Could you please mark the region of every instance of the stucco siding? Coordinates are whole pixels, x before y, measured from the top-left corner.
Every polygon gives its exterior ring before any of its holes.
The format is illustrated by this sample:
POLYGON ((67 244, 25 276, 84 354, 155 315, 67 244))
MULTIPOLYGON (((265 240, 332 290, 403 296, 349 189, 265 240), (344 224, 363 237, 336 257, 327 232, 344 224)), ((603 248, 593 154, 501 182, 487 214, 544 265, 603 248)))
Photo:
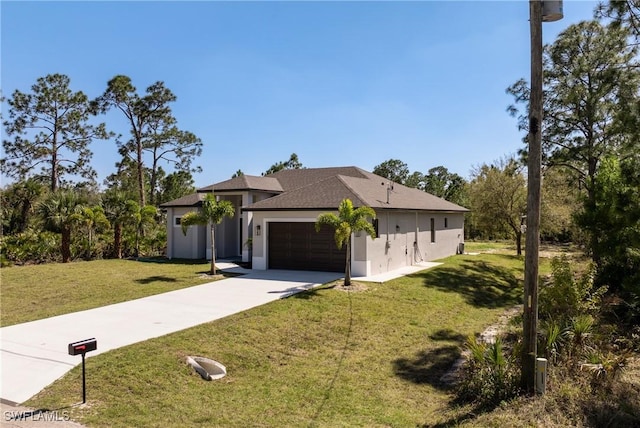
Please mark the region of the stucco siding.
POLYGON ((233 204, 235 211, 235 215, 231 218, 225 217, 216 229, 216 257, 236 257, 241 255, 241 230, 240 226, 242 215, 241 211, 242 195, 227 195, 219 198, 222 200, 228 200, 233 204))
POLYGON ((383 273, 424 261, 430 261, 456 254, 458 243, 463 242, 463 214, 459 213, 395 212, 378 212, 379 238, 375 240, 368 240, 367 257, 370 263, 370 275, 383 273), (431 218, 434 220, 435 242, 431 242, 431 218), (443 227, 445 216, 447 220, 447 228, 443 227))
POLYGON ((413 254, 412 250, 413 244, 413 230, 411 227, 412 222, 410 217, 413 213, 390 212, 377 212, 379 236, 376 240, 368 240, 367 256, 370 262, 370 270, 369 275, 373 275, 383 273, 403 267, 411 264, 410 259, 413 254))
POLYGON ((205 257, 205 251, 204 244, 206 241, 206 226, 190 226, 185 236, 182 232, 181 226, 177 223, 176 219, 193 210, 193 208, 185 207, 175 207, 167 210, 167 234, 168 238, 167 257, 172 258, 200 259, 205 257))
POLYGON ((421 230, 419 240, 422 257, 426 262, 456 254, 459 244, 464 242, 463 226, 464 218, 464 214, 454 213, 436 213, 432 214, 425 214, 425 220, 420 222, 425 225, 421 230), (431 242, 430 219, 434 218, 435 234, 435 242, 431 242), (445 228, 445 219, 447 219, 447 225, 445 228))
POLYGON ((352 243, 353 248, 352 255, 352 261, 367 261, 367 241, 371 239, 368 234, 364 232, 361 232, 353 236, 352 243))

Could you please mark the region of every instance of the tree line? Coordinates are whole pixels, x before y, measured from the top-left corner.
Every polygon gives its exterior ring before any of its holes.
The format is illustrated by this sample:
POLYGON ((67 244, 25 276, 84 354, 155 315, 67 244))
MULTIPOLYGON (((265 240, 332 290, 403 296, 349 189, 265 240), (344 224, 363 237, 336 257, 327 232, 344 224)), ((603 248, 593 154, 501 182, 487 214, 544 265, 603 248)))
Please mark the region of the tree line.
POLYGON ((94 141, 115 138, 115 144, 121 159, 116 165, 117 171, 108 177, 105 184, 110 188, 133 193, 131 197, 142 205, 157 205, 160 200, 171 196, 162 193, 171 193, 172 187, 188 185, 193 173, 201 170, 192 163, 201 153, 202 141, 191 132, 179 129, 170 104, 176 101, 176 96, 160 81, 149 86, 144 93, 140 94, 128 76, 118 75, 109 81, 103 94, 91 101, 82 91, 73 91, 70 87, 70 77, 60 74, 52 74, 37 79, 30 92, 15 90, 8 100, 8 119, 3 122, 8 139, 3 140, 4 157, 0 161, 3 174, 19 181, 29 178, 39 179, 52 193, 61 188, 96 188, 96 174, 91 164, 93 154, 89 147, 94 141), (91 120, 111 110, 119 111, 129 126, 129 136, 117 135, 108 129, 105 123, 94 124, 91 120), (169 176, 163 168, 163 164, 169 165, 173 171, 169 176))
POLYGON ((9 107, 3 124, 7 138, 2 141, 4 156, 0 161, 2 173, 16 181, 2 189, 2 258, 16 261, 47 261, 61 259, 64 263, 75 257, 83 258, 137 256, 142 252, 160 253, 164 245, 161 214, 157 209, 157 205, 195 191, 192 173, 201 169, 193 163, 201 153, 202 142, 194 133, 179 128, 170 106, 177 98, 160 80, 139 93, 128 76, 118 75, 108 81, 104 93, 92 100, 84 92, 72 90, 69 76, 59 74, 51 74, 38 79, 27 93, 17 89, 6 101, 9 107), (92 163, 91 144, 97 141, 115 139, 115 148, 120 156, 116 171, 105 179, 106 191, 100 191, 92 163), (129 135, 117 135, 97 118, 112 110, 119 112, 129 126, 129 135), (108 240, 104 233, 108 229, 112 237, 108 240), (168 165, 173 172, 167 173, 163 167, 168 165))
MULTIPOLYGON (((161 253, 165 244, 164 221, 156 206, 194 191, 192 173, 200 169, 195 164, 203 143, 193 133, 180 129, 170 107, 177 97, 160 81, 139 92, 127 76, 114 76, 98 98, 91 100, 82 92, 71 90, 68 76, 53 74, 38 79, 29 92, 16 91, 8 98, 8 118, 3 122, 8 138, 3 143, 5 157, 0 162, 3 173, 17 181, 2 189, 2 257, 17 260, 43 259, 50 252, 35 250, 59 239, 63 249, 69 241, 73 251, 61 250, 63 260, 75 257, 116 257, 161 253), (90 143, 114 137, 121 159, 105 181, 106 191, 98 190, 91 162, 90 143), (114 135, 98 118, 109 110, 118 111, 129 125, 129 135, 114 135), (69 230, 85 230, 77 239, 69 236, 69 230), (167 174, 162 166, 171 165, 172 172, 167 174), (75 200, 83 213, 76 212, 75 200)), ((597 266, 600 280, 630 287, 640 282, 640 201, 638 181, 640 174, 640 69, 637 59, 638 33, 636 1, 602 5, 596 19, 571 25, 544 49, 543 187, 541 232, 543 239, 582 244, 597 266)), ((471 209, 466 219, 466 238, 513 239, 520 253, 526 207, 526 144, 519 153, 473 167, 468 180, 442 166, 412 173, 403 161, 391 158, 376 166, 373 172, 390 180, 422 190, 471 209)), ((529 84, 521 78, 505 90, 514 97, 506 112, 515 117, 523 135, 527 130, 529 84)), ((274 163, 263 175, 289 168, 304 168, 295 152, 288 160, 274 163)), ((243 175, 240 169, 233 176, 243 175)))
MULTIPOLYGON (((600 5, 596 11, 596 19, 569 26, 554 42, 544 47, 544 110, 542 126, 543 146, 543 168, 541 234, 543 239, 573 242, 583 246, 595 264, 598 284, 607 284, 611 290, 629 292, 632 300, 640 298, 640 174, 640 65, 638 61, 638 43, 640 39, 640 1, 620 1, 600 5)), ((393 159, 376 166, 374 172, 396 182, 421 189, 470 208, 466 223, 466 238, 512 238, 520 254, 526 208, 526 135, 521 152, 472 168, 469 182, 439 166, 425 174, 410 171, 402 161, 393 159)), ((506 108, 508 113, 517 118, 517 126, 521 131, 528 132, 529 83, 524 79, 519 79, 505 90, 515 101, 506 108)))

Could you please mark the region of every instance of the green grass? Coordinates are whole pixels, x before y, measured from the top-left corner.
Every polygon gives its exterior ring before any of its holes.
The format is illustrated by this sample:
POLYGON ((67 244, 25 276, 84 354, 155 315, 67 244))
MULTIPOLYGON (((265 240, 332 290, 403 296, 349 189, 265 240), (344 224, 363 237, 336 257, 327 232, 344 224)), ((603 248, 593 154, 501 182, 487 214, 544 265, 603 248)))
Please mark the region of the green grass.
MULTIPOLYGON (((507 251, 505 250, 513 251, 514 255, 516 250, 515 241, 465 241, 465 252, 479 252, 502 251, 507 251)), ((524 241, 523 243, 523 250, 524 248, 524 241)))
MULTIPOLYGON (((519 303, 522 286, 522 261, 514 256, 499 254, 450 257, 439 267, 382 284, 368 284, 368 290, 356 293, 326 288, 305 293, 183 331, 105 353, 87 360, 88 406, 73 406, 69 409, 75 419, 90 426, 128 427, 133 426, 178 426, 269 427, 276 426, 349 427, 411 427, 459 419, 459 410, 451 406, 452 392, 438 380, 458 357, 461 344, 467 335, 480 332, 508 307, 519 303), (226 365, 229 373, 224 379, 211 382, 202 381, 183 361, 188 354, 210 357, 226 365)), ((36 408, 60 409, 79 402, 81 371, 77 367, 26 404, 36 408)))
POLYGON ((5 326, 126 301, 208 282, 212 280, 202 275, 208 272, 209 263, 205 261, 181 261, 163 262, 159 260, 150 260, 146 262, 126 260, 98 260, 100 261, 49 264, 9 267, 1 268, 0 275, 2 291, 0 301, 0 323, 5 326))

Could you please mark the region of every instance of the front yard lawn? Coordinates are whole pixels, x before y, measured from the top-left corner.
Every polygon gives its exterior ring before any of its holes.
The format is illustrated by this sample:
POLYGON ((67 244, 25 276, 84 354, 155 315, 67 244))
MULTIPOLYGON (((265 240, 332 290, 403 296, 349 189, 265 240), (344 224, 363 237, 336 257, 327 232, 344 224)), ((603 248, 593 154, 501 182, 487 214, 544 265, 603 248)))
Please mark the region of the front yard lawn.
POLYGON ((166 292, 212 281, 206 274, 209 268, 209 261, 166 261, 159 259, 146 262, 127 260, 101 260, 88 262, 56 263, 2 268, 0 272, 1 285, 0 306, 0 324, 5 326, 103 306, 166 292))
MULTIPOLYGON (((451 405, 452 393, 439 379, 460 355, 460 347, 467 335, 480 332, 497 319, 505 308, 521 303, 523 261, 515 256, 500 254, 482 254, 474 256, 455 256, 444 260, 441 266, 382 284, 367 284, 367 291, 349 292, 325 287, 284 299, 213 322, 92 357, 87 359, 88 405, 71 407, 71 417, 89 426, 122 427, 213 426, 234 427, 317 426, 413 427, 459 419, 458 409, 451 405), (204 382, 183 360, 188 355, 206 356, 227 366, 228 376, 218 381, 204 382)), ((61 409, 79 401, 82 370, 77 367, 28 402, 34 408, 61 409)), ((103 286, 95 283, 90 289, 103 286)))

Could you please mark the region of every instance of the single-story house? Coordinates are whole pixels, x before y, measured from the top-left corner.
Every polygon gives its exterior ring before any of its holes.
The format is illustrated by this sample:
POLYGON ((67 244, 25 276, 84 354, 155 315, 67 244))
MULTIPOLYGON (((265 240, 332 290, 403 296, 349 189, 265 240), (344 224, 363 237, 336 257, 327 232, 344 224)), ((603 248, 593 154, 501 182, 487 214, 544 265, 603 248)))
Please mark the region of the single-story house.
POLYGON ((319 233, 315 231, 315 222, 319 214, 326 212, 336 212, 340 202, 347 197, 356 207, 369 206, 376 211, 376 219, 372 221, 378 238, 373 239, 365 233, 356 233, 352 238, 352 275, 365 276, 388 272, 403 267, 456 254, 463 248, 465 208, 420 190, 407 187, 356 167, 345 167, 317 168, 283 170, 267 176, 240 176, 199 189, 196 193, 160 205, 167 213, 167 258, 199 259, 211 257, 209 235, 206 226, 192 226, 184 236, 179 222, 183 214, 198 209, 207 193, 214 192, 217 198, 231 201, 236 209, 234 218, 225 218, 216 228, 216 258, 241 258, 244 262, 252 261, 252 269, 294 269, 344 272, 346 258, 345 248, 338 249, 335 243, 333 230, 324 226, 319 233))

